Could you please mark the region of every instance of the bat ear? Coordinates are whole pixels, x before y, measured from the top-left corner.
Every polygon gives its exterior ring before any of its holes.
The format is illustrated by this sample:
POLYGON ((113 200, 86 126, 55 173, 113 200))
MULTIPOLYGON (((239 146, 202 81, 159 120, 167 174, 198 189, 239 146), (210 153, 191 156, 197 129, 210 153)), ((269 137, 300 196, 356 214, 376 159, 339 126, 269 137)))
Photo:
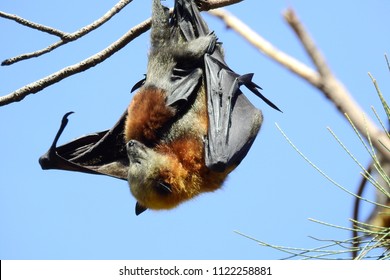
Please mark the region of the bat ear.
POLYGON ((143 206, 138 202, 137 201, 135 208, 135 213, 137 216, 141 214, 142 213, 147 210, 147 208, 143 206))

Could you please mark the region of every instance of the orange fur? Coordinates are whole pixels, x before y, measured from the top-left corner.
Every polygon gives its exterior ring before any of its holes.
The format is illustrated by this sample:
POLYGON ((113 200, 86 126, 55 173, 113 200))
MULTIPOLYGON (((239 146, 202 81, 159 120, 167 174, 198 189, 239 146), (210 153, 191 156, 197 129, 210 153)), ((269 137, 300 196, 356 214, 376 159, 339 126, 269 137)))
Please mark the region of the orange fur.
POLYGON ((126 142, 132 139, 137 140, 145 144, 155 143, 158 139, 157 133, 163 126, 174 114, 174 110, 172 108, 165 106, 165 98, 166 96, 163 90, 152 87, 144 88, 137 92, 132 101, 129 107, 125 125, 125 138, 126 142))
POLYGON ((203 142, 199 139, 193 138, 181 138, 171 143, 157 146, 156 152, 157 151, 170 157, 169 166, 165 166, 161 171, 159 180, 169 184, 172 189, 172 194, 164 198, 164 208, 173 208, 182 202, 190 199, 198 195, 203 192, 208 192, 213 191, 219 188, 231 170, 227 170, 226 172, 215 172, 210 170, 205 166, 203 142))

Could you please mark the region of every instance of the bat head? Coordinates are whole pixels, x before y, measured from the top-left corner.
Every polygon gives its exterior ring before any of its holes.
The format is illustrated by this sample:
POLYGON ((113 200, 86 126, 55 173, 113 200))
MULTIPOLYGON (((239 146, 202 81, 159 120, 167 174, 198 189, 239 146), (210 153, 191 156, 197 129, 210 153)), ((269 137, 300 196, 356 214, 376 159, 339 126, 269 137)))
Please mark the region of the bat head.
POLYGON ((128 179, 131 192, 137 200, 136 213, 139 214, 148 208, 153 209, 169 209, 175 207, 182 200, 179 196, 178 183, 176 179, 176 162, 171 158, 169 154, 159 153, 136 140, 131 140, 127 143, 126 147, 129 160, 128 179))

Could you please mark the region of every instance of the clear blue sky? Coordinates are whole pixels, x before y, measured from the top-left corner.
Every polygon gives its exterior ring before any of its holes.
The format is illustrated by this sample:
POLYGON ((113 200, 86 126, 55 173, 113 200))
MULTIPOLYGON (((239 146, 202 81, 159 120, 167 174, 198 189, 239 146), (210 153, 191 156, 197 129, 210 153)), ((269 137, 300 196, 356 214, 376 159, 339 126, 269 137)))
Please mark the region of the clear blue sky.
MULTIPOLYGON (((326 239, 347 239, 350 232, 330 228, 310 222, 309 217, 344 226, 350 226, 348 219, 352 214, 352 197, 333 186, 303 160, 289 145, 275 126, 277 122, 300 149, 329 175, 348 189, 355 191, 360 180, 359 169, 326 130, 330 126, 365 166, 370 160, 349 125, 318 91, 260 53, 217 20, 205 14, 206 21, 224 44, 228 65, 239 73, 254 72, 256 82, 264 88, 263 93, 283 110, 283 114, 276 112, 248 93, 254 104, 263 110, 265 121, 258 137, 245 160, 229 177, 221 190, 201 196, 171 211, 154 212, 148 211, 137 217, 134 213, 135 200, 131 195, 126 182, 106 177, 60 171, 42 171, 37 160, 49 147, 65 112, 75 111, 60 141, 64 143, 83 134, 111 128, 131 100, 130 89, 145 73, 149 36, 143 35, 103 63, 85 72, 69 78, 17 103, 0 108, 0 228, 0 259, 279 259, 287 255, 260 245, 233 232, 238 231, 263 241, 279 245, 308 248, 323 245, 308 236, 326 239)), ((261 1, 247 0, 227 8, 279 48, 311 66, 301 46, 281 16, 281 12, 289 6, 293 7, 325 55, 331 68, 371 117, 371 104, 384 116, 374 88, 367 74, 371 72, 377 79, 386 97, 390 91, 389 75, 383 53, 389 52, 390 1, 261 1)), ((130 28, 150 16, 150 1, 136 0, 104 26, 77 42, 71 43, 42 57, 0 68, 0 94, 3 95, 96 53, 118 38, 130 28)), ((0 1, 0 10, 22 16, 30 20, 72 32, 98 18, 118 1, 23 1, 0 1)), ((0 18, 0 60, 39 49, 55 42, 56 38, 0 18)), ((166 1, 166 5, 172 6, 172 1, 166 1)))

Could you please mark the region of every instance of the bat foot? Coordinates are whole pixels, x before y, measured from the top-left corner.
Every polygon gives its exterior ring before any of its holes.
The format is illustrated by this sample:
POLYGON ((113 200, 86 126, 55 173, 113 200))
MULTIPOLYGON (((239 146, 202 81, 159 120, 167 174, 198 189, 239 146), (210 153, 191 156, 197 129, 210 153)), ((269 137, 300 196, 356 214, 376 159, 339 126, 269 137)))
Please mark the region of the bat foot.
POLYGON ((178 47, 175 52, 174 56, 180 60, 181 59, 198 61, 202 59, 202 58, 206 53, 210 54, 214 52, 217 42, 217 38, 214 33, 209 33, 208 35, 199 37, 185 44, 178 47))

